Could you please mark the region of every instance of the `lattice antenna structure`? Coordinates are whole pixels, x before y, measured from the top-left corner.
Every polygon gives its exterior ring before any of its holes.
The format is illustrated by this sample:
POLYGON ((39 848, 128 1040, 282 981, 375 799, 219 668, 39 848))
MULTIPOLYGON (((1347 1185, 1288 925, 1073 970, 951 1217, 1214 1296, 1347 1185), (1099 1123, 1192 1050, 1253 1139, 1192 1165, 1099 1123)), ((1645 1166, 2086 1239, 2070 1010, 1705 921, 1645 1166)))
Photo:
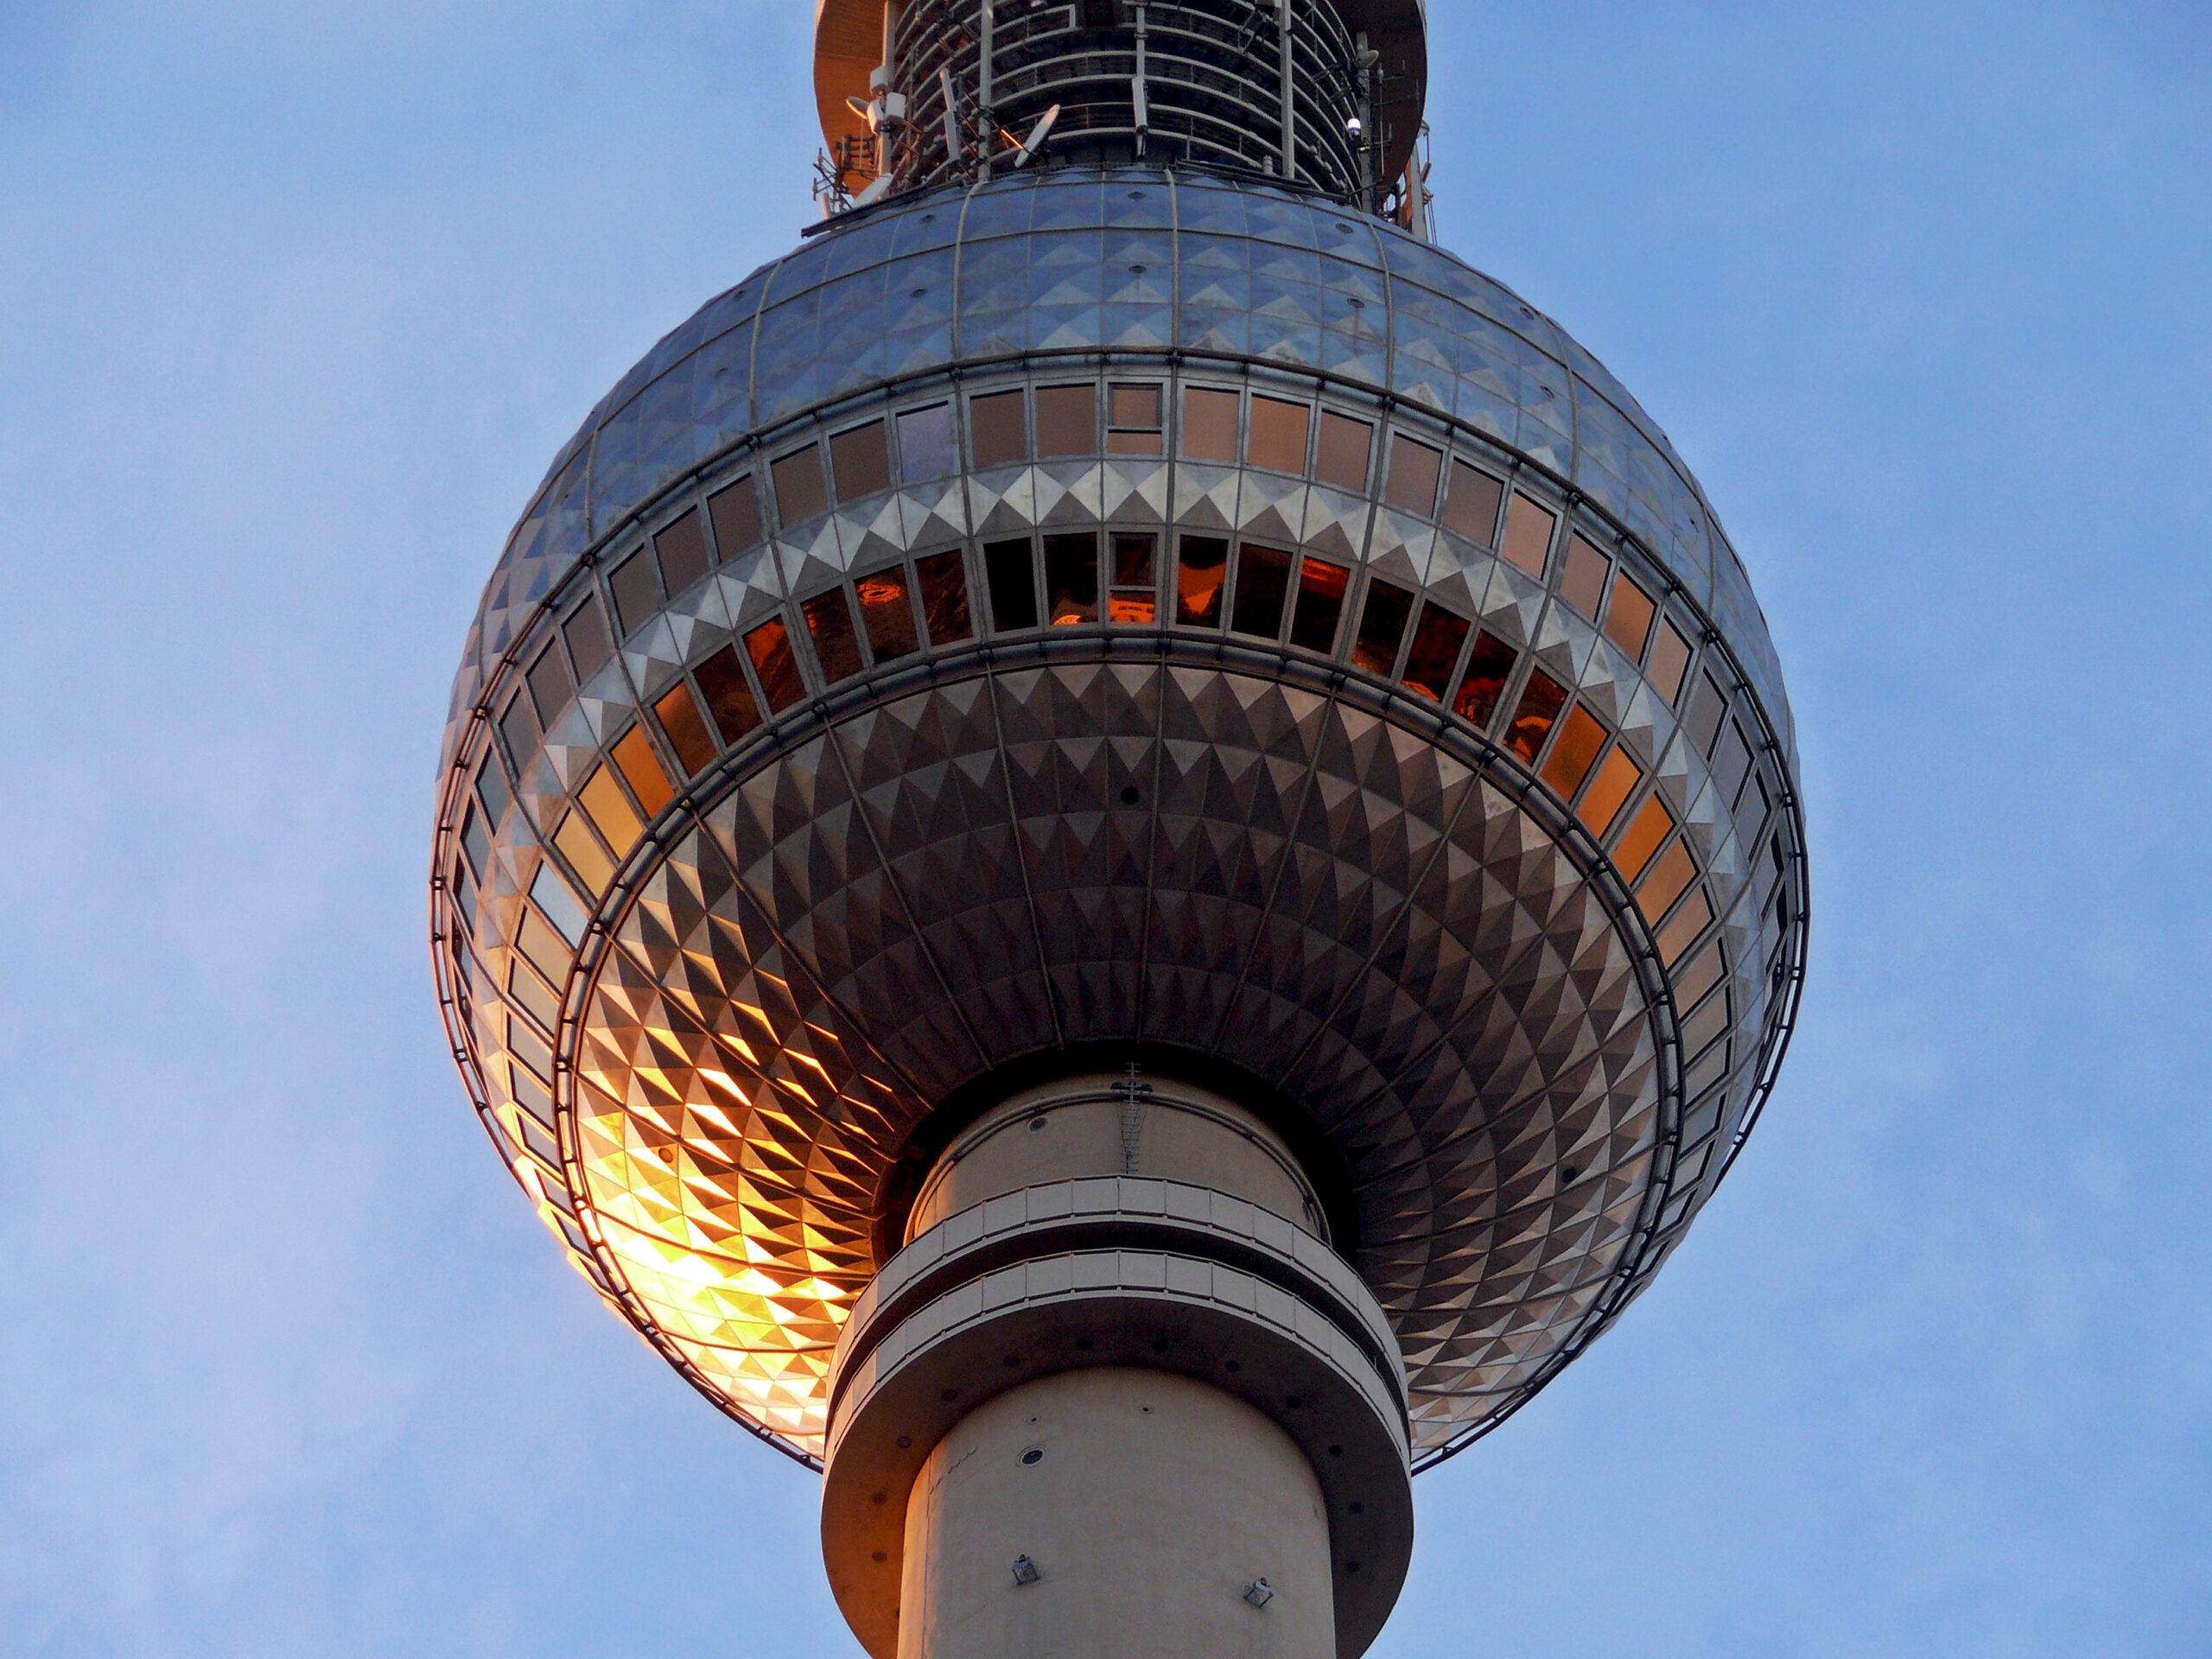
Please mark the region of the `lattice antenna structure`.
POLYGON ((556 454, 486 586, 452 690, 430 876, 434 972, 456 1064, 500 1157, 592 1289, 731 1420, 822 1475, 822 1551, 837 1602, 871 1659, 1120 1659, 1166 1653, 1358 1659, 1389 1615, 1411 1556, 1414 1478, 1496 1430, 1626 1313, 1710 1200, 1772 1093, 1802 991, 1808 889, 1796 749, 1783 673, 1745 568, 1688 465, 1630 394, 1552 319, 1433 243, 1421 10, 1412 0, 821 1, 817 36, 823 222, 659 341, 556 454))

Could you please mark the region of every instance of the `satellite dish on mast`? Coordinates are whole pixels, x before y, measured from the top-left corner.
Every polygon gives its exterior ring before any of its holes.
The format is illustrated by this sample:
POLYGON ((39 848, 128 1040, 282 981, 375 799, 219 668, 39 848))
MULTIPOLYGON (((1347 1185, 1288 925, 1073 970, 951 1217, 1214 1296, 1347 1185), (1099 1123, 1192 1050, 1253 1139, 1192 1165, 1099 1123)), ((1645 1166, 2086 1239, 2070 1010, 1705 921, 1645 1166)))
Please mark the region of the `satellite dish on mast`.
POLYGON ((894 175, 885 174, 875 179, 856 195, 851 206, 855 210, 872 206, 887 194, 894 182, 894 175))
POLYGON ((1026 166, 1049 137, 1060 113, 1061 106, 1055 103, 1039 118, 1020 146, 1013 162, 1013 166, 1017 168, 1026 166))

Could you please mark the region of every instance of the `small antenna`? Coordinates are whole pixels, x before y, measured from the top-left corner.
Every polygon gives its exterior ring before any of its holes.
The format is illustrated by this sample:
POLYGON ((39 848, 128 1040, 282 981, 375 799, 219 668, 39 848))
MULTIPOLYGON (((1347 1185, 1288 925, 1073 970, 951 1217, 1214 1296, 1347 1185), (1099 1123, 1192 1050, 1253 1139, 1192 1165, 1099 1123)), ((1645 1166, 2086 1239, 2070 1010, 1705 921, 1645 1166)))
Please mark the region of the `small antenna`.
POLYGON ((1033 127, 1013 161, 1013 166, 1018 168, 1027 165, 1049 137, 1060 113, 1061 106, 1056 103, 1049 108, 1033 127))

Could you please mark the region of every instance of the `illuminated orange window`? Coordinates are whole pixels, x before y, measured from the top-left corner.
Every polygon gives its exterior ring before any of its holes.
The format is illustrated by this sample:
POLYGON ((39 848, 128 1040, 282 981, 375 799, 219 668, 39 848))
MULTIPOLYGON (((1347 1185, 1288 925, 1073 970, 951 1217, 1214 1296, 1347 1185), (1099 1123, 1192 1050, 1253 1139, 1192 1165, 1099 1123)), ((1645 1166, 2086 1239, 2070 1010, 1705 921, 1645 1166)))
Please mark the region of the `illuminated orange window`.
POLYGON ((888 663, 915 652, 918 646, 915 621, 904 569, 897 566, 856 580, 855 587, 873 655, 878 664, 888 663))
POLYGON ((746 637, 746 645, 761 687, 772 711, 779 713, 804 698, 805 690, 784 621, 776 618, 752 630, 746 637))
POLYGON ((1693 943, 1701 935, 1713 917, 1705 889, 1699 886, 1676 910, 1655 938, 1662 960, 1670 969, 1693 943))
POLYGON ((604 766, 595 768, 576 795, 580 804, 618 857, 626 855, 644 828, 610 769, 604 766))
POLYGON ((1392 673, 1412 607, 1413 595, 1406 589, 1377 579, 1370 582, 1352 654, 1357 667, 1385 677, 1392 673))
POLYGON ((1650 858, 1675 828, 1674 817, 1662 799, 1656 793, 1645 802, 1612 854, 1614 861, 1631 884, 1642 874, 1650 858))
POLYGON ((1662 622, 1651 650, 1647 674, 1656 687, 1671 705, 1678 702, 1682 681, 1690 659, 1691 647, 1669 620, 1662 622))
POLYGON ((590 892, 602 892, 613 875, 614 866, 586 826, 582 814, 573 810, 564 816, 553 837, 555 846, 561 851, 590 892))
POLYGON ((613 760, 649 817, 655 817, 674 799, 675 791, 642 726, 633 726, 612 750, 613 760))
POLYGON ((1697 877, 1696 865, 1684 841, 1677 839, 1656 860, 1637 891, 1638 902, 1648 920, 1656 923, 1697 877))
POLYGON ((1624 802, 1642 779, 1641 769, 1623 747, 1617 745, 1606 757, 1577 809, 1578 815, 1592 833, 1602 837, 1607 833, 1624 802))
POLYGON ((1641 661, 1656 610, 1654 601, 1624 572, 1616 575, 1604 628, 1609 639, 1632 660, 1641 661))
POLYGON ((1542 771, 1543 779, 1562 796, 1571 801, 1595 761, 1609 734, 1602 724, 1584 707, 1578 705, 1570 714, 1542 771))
POLYGON ((925 619, 931 645, 936 648, 971 638, 973 625, 961 553, 957 550, 919 559, 915 566, 921 589, 925 619))

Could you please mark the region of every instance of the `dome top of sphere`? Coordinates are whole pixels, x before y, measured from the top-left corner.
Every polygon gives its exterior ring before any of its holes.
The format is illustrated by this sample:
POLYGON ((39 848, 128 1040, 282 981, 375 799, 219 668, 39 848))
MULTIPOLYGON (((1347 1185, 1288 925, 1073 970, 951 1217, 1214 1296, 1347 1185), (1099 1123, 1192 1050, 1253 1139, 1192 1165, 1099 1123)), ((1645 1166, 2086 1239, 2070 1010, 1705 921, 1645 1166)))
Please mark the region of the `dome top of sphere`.
POLYGON ((1747 575, 1697 483, 1662 430, 1605 367, 1548 317, 1448 251, 1324 198, 1210 175, 1119 168, 1026 174, 899 199, 802 244, 706 304, 625 375, 563 447, 512 534, 483 595, 454 688, 446 753, 497 664, 581 560, 727 450, 889 382, 1019 353, 1220 355, 1318 372, 1351 389, 1387 395, 1471 428, 1563 483, 1636 539, 1717 627, 1744 670, 1795 769, 1795 736, 1777 658, 1747 575))

